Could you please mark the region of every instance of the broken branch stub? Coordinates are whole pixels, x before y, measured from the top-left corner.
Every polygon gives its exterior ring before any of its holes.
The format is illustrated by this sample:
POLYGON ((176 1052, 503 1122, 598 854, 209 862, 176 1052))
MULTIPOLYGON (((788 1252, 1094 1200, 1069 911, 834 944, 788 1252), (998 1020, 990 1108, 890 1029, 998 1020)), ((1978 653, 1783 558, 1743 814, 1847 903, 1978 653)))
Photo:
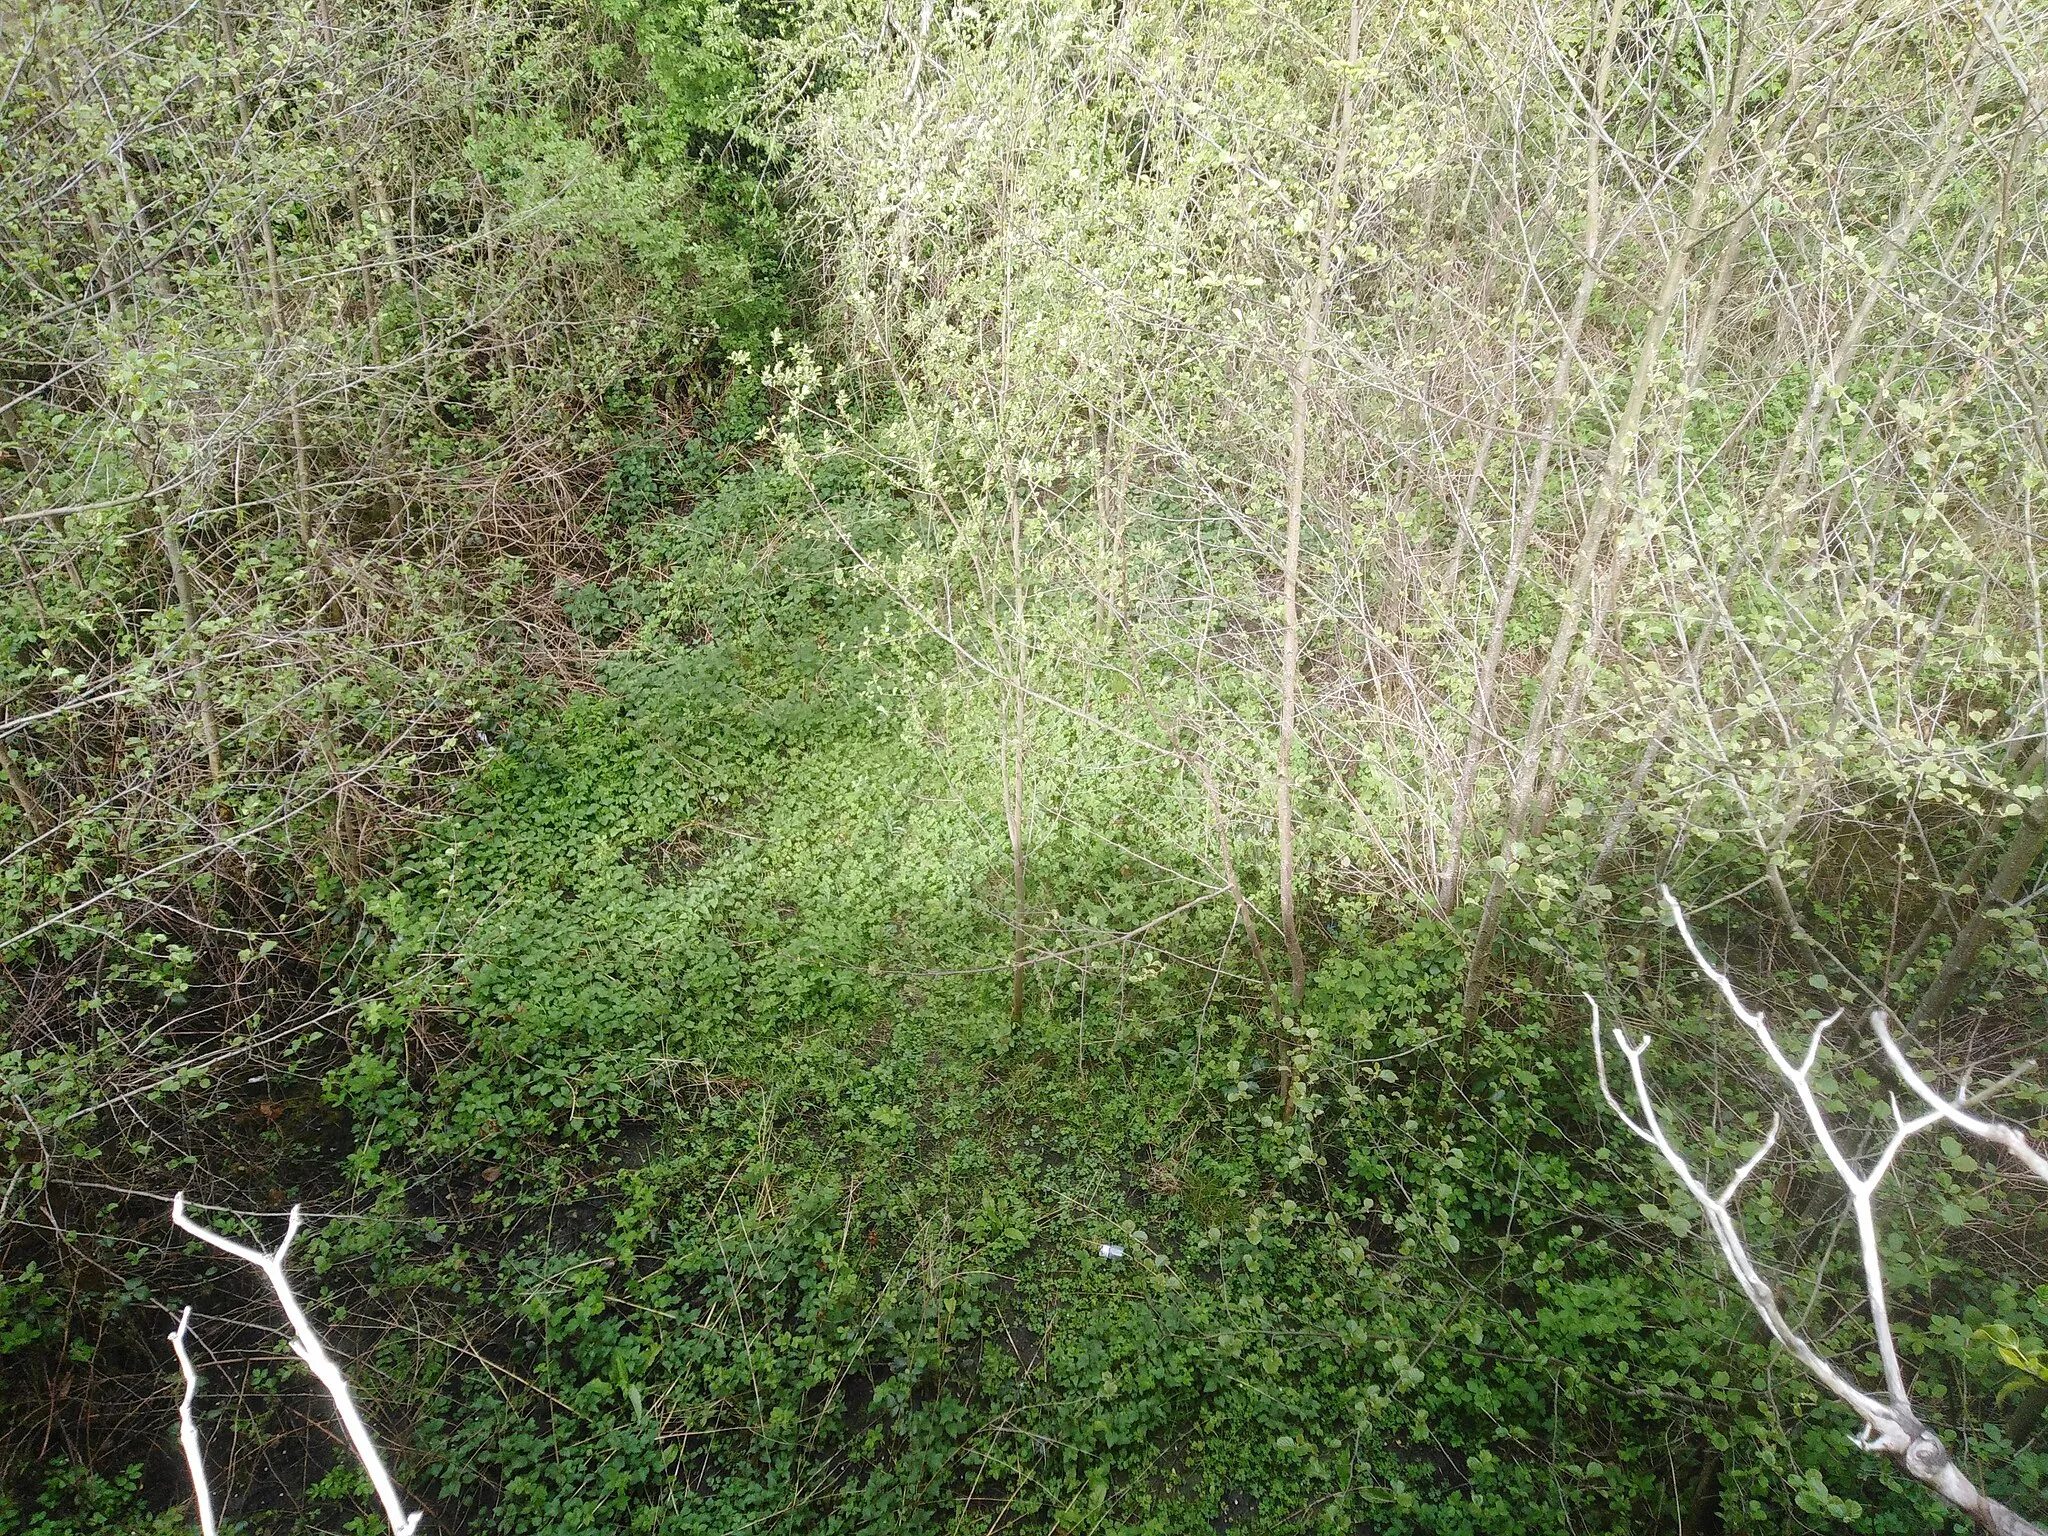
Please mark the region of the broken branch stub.
POLYGON ((197 1374, 186 1346, 192 1312, 189 1306, 183 1309, 177 1328, 168 1336, 180 1365, 184 1388, 179 1407, 179 1438, 193 1487, 202 1536, 216 1536, 217 1523, 193 1409, 197 1388, 197 1374))

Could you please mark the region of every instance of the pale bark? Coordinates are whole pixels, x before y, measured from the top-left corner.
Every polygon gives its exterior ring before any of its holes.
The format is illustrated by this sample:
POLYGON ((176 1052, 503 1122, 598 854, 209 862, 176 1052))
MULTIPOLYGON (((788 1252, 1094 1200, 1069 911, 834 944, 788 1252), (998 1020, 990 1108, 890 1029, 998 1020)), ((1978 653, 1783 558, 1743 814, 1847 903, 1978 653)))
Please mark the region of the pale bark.
MULTIPOLYGON (((1322 209, 1316 268, 1310 280, 1296 352, 1289 369, 1290 407, 1289 449, 1285 487, 1286 530, 1282 574, 1283 621, 1280 706, 1276 758, 1276 838, 1279 869, 1280 927, 1289 962, 1289 1003, 1298 1012, 1306 989, 1306 964, 1297 915, 1296 830, 1294 760, 1300 693, 1301 616, 1300 575, 1312 379, 1330 287, 1335 277, 1335 235, 1343 204, 1352 150, 1353 91, 1351 73, 1347 67, 1337 109, 1333 138, 1334 162, 1322 209)), ((1345 65, 1357 61, 1363 15, 1355 0, 1351 8, 1345 65)))
MULTIPOLYGON (((1858 356, 1881 299, 1891 290, 1891 282, 1910 241, 1926 222, 1967 147, 1971 122, 1983 88, 1983 71, 1971 67, 1971 89, 1946 118, 1944 152, 1923 177, 1916 176, 1920 194, 1901 209, 1882 241, 1879 258, 1866 278, 1858 302, 1836 339, 1825 367, 1815 375, 1795 425, 1786 440, 1762 504, 1786 525, 1795 509, 1802 504, 1819 466, 1824 434, 1833 417, 1850 370, 1858 356)), ((1774 564, 1783 548, 1782 537, 1771 551, 1774 564)))
POLYGON ((1024 508, 1018 485, 1019 467, 1010 444, 1012 405, 1011 349, 1014 320, 1007 212, 1010 170, 1006 164, 1000 170, 1005 231, 1002 308, 997 387, 998 472, 1001 476, 1007 516, 1012 657, 1008 715, 1003 734, 1005 816, 1011 859, 1011 985, 1009 1015, 1012 1025, 1021 1022, 1024 1012, 1027 963, 1027 883, 1026 804, 1027 698, 1029 691, 1027 615, 1024 552, 1024 508))
POLYGON ((285 1235, 276 1250, 267 1252, 242 1245, 193 1221, 186 1213, 182 1190, 173 1198, 171 1219, 175 1226, 212 1247, 257 1268, 269 1284, 292 1330, 291 1349, 331 1396, 351 1447, 371 1482, 395 1536, 414 1536, 424 1512, 406 1512, 403 1500, 360 1413, 341 1369, 329 1354, 297 1298, 284 1271, 284 1261, 300 1226, 301 1210, 296 1204, 290 1211, 285 1235))
POLYGON ((1015 648, 1007 772, 1005 776, 1006 822, 1012 861, 1012 947, 1010 1017, 1013 1023, 1020 1021, 1024 1012, 1027 938, 1027 863, 1025 814, 1026 704, 1029 687, 1027 657, 1023 514, 1022 499, 1016 487, 1014 466, 1005 465, 1004 474, 1010 537, 1013 640, 1015 648))
POLYGON ((183 1308, 177 1328, 168 1336, 180 1365, 184 1388, 179 1407, 180 1443, 194 1491, 195 1502, 203 1536, 216 1536, 217 1521, 214 1503, 204 1463, 202 1446, 192 1409, 198 1386, 197 1374, 186 1345, 191 1319, 191 1307, 183 1308))
POLYGON ((1457 907, 1465 878, 1465 847, 1470 835, 1479 772, 1489 738, 1501 736, 1493 711, 1508 624, 1525 570, 1525 560, 1555 451, 1562 414, 1578 373, 1583 326, 1600 275, 1605 203, 1603 188, 1604 105, 1623 11, 1610 4, 1607 28, 1584 109, 1585 181, 1580 277, 1560 335, 1553 376, 1537 431, 1537 451, 1509 532, 1509 550, 1475 677, 1475 691, 1451 806, 1446 865, 1438 891, 1438 908, 1447 915, 1457 907))
POLYGON ((1507 887, 1519 844, 1528 831, 1550 720, 1613 525, 1622 509, 1622 486, 1631 464, 1648 402, 1659 371, 1663 338, 1686 287, 1692 253, 1703 240, 1719 185, 1718 174, 1735 113, 1743 97, 1744 70, 1738 59, 1710 124, 1682 224, 1676 232, 1661 283, 1635 354, 1629 394, 1615 426, 1524 731, 1508 799, 1506 825, 1472 945, 1464 988, 1463 1011, 1468 1028, 1480 1011, 1507 887))
MULTIPOLYGON (((1634 558, 1633 549, 1617 549, 1606 571, 1595 581, 1585 643, 1580 645, 1572 689, 1553 731, 1553 742, 1526 837, 1539 835, 1546 824, 1597 669, 1600 644, 1610 611, 1617 607, 1634 558)), ((1721 252, 1689 342, 1668 418, 1652 439, 1642 477, 1654 486, 1675 443, 1685 430, 1685 418, 1698 389, 1752 215, 1747 206, 1724 234, 1721 252)), ((1598 867, 1627 826, 1623 820, 1610 829, 1590 880, 1597 878, 1598 867)), ((1634 778, 1627 804, 1630 816, 1648 772, 1648 756, 1634 778)), ((1671 726, 1670 706, 1654 734, 1651 752, 1671 726)))
POLYGON ((1800 1104, 1809 1132, 1846 1193, 1863 1275, 1864 1301, 1884 1386, 1874 1393, 1825 1355, 1786 1318, 1773 1287, 1755 1263, 1735 1205, 1737 1194, 1778 1142, 1777 1116, 1761 1144, 1718 1192, 1709 1186, 1660 1121, 1643 1064, 1651 1039, 1612 1030, 1613 1040, 1628 1062, 1635 1112, 1625 1108, 1609 1083, 1599 1006, 1592 998, 1595 1071, 1603 1099, 1634 1135, 1652 1146, 1697 1205, 1735 1281, 1773 1338, 1823 1387, 1862 1421, 1859 1448, 1884 1456, 1992 1536, 2042 1536, 2041 1528, 1982 1492, 1955 1462, 1936 1432, 1920 1419, 1913 1405, 1892 1329, 1874 1197, 1904 1146, 1920 1131, 1944 1122, 2013 1151, 2035 1176, 2048 1175, 2048 1163, 2018 1128, 1969 1112, 1963 1098, 1943 1099, 1914 1072, 1892 1040, 1881 1012, 1871 1020, 1901 1076, 1929 1108, 1909 1119, 1893 1100, 1895 1128, 1874 1159, 1861 1167, 1848 1156, 1827 1116, 1814 1080, 1824 1039, 1839 1013, 1819 1023, 1796 1063, 1780 1046, 1767 1020, 1743 1001, 1728 978, 1706 958, 1675 898, 1665 889, 1662 896, 1686 949, 1800 1104))

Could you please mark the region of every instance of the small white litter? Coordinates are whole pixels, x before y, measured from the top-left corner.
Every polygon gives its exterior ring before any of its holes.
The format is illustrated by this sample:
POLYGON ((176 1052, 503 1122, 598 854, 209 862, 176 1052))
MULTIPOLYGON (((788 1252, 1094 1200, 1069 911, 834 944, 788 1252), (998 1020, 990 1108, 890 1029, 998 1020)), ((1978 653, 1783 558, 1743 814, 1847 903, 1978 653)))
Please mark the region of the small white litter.
POLYGON ((1102 1243, 1099 1249, 1100 1258, 1111 1260, 1125 1258, 1125 1249, 1121 1246, 1109 1243, 1102 1243))

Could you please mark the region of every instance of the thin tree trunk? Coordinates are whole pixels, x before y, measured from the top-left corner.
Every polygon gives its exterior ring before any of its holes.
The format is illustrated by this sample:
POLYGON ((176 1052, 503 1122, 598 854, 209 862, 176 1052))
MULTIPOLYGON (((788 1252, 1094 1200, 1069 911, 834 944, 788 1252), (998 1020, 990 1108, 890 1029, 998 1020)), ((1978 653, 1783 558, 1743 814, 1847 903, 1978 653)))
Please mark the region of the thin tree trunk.
MULTIPOLYGON (((1282 693, 1277 737, 1276 790, 1280 925, 1289 963, 1289 999, 1297 1009, 1305 992, 1305 958, 1299 935, 1295 894, 1296 866, 1293 761, 1299 693, 1300 620, 1299 573, 1307 416, 1307 359, 1298 357, 1289 375, 1292 404, 1286 502, 1287 527, 1283 571, 1282 693)), ((1310 342, 1305 336, 1303 352, 1310 342)))
POLYGON ((1006 782, 1006 819, 1011 852, 1013 897, 1010 1019, 1013 1024, 1021 1021, 1024 1009, 1026 964, 1027 870, 1025 815, 1026 697, 1028 688, 1022 499, 1017 492, 1014 466, 1006 463, 1004 469, 1010 539, 1015 667, 1012 695, 1011 744, 1006 782))
POLYGON ((1975 70, 1969 93, 1947 120, 1947 141, 1941 158, 1920 183, 1920 196, 1901 210, 1883 241, 1881 253, 1849 322, 1837 336, 1827 364, 1813 379, 1799 418, 1788 437, 1760 506, 1779 519, 1781 534, 1772 547, 1769 570, 1774 575, 1793 508, 1802 502, 1820 464, 1823 436, 1834 415, 1841 391, 1881 299, 1891 288, 1891 279, 1909 241, 1930 215, 1968 144, 1970 126, 1983 86, 1983 70, 1975 70))
POLYGON ((907 76, 904 97, 906 104, 913 102, 916 98, 925 64, 930 30, 933 18, 934 0, 922 0, 917 33, 913 41, 914 50, 912 64, 907 76))
MULTIPOLYGON (((1472 468, 1458 503, 1458 526, 1449 561, 1445 592, 1456 595, 1462 588, 1467 550, 1483 561, 1475 518, 1503 423, 1504 411, 1498 407, 1490 414, 1475 451, 1472 468)), ((1499 262, 1498 248, 1511 199, 1505 192, 1498 200, 1487 227, 1487 260, 1476 308, 1482 313, 1490 313, 1499 262)), ((1522 264, 1518 291, 1511 315, 1523 314, 1538 273, 1533 261, 1522 264)), ((1538 232, 1532 240, 1524 233, 1528 249, 1540 250, 1547 241, 1552 212, 1548 198, 1540 207, 1534 223, 1538 232)), ((1512 376, 1515 355, 1511 343, 1500 374, 1512 376)), ((1563 350, 1568 354, 1576 350, 1576 330, 1572 330, 1563 350)), ((1439 895, 1439 908, 1449 899, 1439 895)), ((1584 303, 1575 305, 1583 315, 1584 303)), ((1590 299, 1590 282, 1585 289, 1590 299)))
MULTIPOLYGON (((316 567, 321 563, 311 515, 310 470, 297 380, 290 366, 280 366, 284 391, 289 442, 293 463, 293 512, 302 548, 316 567)), ((270 202, 266 193, 259 189, 255 201, 255 216, 261 236, 269 310, 268 328, 273 367, 284 363, 279 354, 287 347, 289 336, 270 202)), ((246 132, 250 121, 246 103, 237 103, 246 132)))
POLYGON ((1008 208, 1009 166, 1000 167, 999 203, 1004 234, 1002 311, 998 361, 997 450, 1007 513, 1010 562, 1011 624, 1014 648, 1004 779, 1006 824, 1011 854, 1012 896, 1012 936, 1010 1018, 1013 1025, 1022 1021, 1025 1000, 1028 865, 1025 818, 1025 781, 1028 680, 1024 551, 1023 502, 1017 485, 1018 465, 1010 449, 1010 353, 1013 324, 1008 208))
POLYGON ((29 825, 32 836, 40 837, 50 831, 54 823, 9 749, 5 737, 0 737, 0 771, 4 771, 10 790, 29 825))
POLYGON ((2027 802, 2025 813, 1978 904, 1948 953, 1934 981, 1915 1009, 1911 1021, 1916 1027, 1937 1021, 1953 1004, 2002 910, 2011 904, 2048 843, 2048 787, 2027 802))
MULTIPOLYGON (((1547 822, 1564 770, 1576 728, 1597 669, 1598 647, 1610 610, 1619 603, 1620 591, 1632 563, 1633 550, 1617 550, 1606 573, 1595 582, 1586 642, 1581 648, 1572 690, 1558 721, 1529 833, 1524 836, 1538 835, 1547 822)), ((1724 234, 1722 249, 1689 344, 1670 418, 1654 436, 1644 474, 1645 480, 1654 483, 1674 442, 1682 439, 1687 411, 1711 350, 1712 339, 1731 285, 1735 264, 1750 226, 1751 213, 1746 209, 1724 234)), ((1668 729, 1669 714, 1657 735, 1668 729)))
POLYGON ((212 780, 218 784, 223 776, 219 729, 211 696, 209 679, 204 660, 204 641, 198 607, 167 498, 158 497, 160 538, 172 576, 174 588, 193 653, 191 664, 199 712, 202 738, 212 780))
POLYGON ((1675 706, 1668 706, 1646 742, 1630 779, 1627 793, 1609 816, 1594 858, 1568 917, 1566 927, 1574 925, 1604 877, 1608 865, 1636 814, 1649 776, 1662 752, 1675 714, 1675 706))
POLYGON ((1633 457, 1649 396, 1659 371, 1663 338, 1685 288, 1692 253, 1703 237, 1735 111, 1743 96, 1740 60, 1732 67, 1729 89, 1717 104, 1687 208, 1635 357, 1629 394, 1614 431, 1525 729, 1509 798, 1509 812, 1498 861, 1486 895, 1467 968, 1462 1010, 1468 1029, 1478 1016, 1510 872, 1535 806, 1538 773, 1554 707, 1621 500, 1621 485, 1633 457))
MULTIPOLYGON (((1301 631, 1299 588, 1311 384, 1324 311, 1334 275, 1335 235, 1349 172, 1353 102, 1351 72, 1346 70, 1336 115, 1333 168, 1324 203, 1316 268, 1304 310, 1297 352, 1288 372, 1291 402, 1288 466, 1285 487, 1286 532, 1282 574, 1283 621, 1280 714, 1276 746, 1276 809, 1280 923, 1289 962, 1289 1001, 1298 1012, 1305 993, 1306 965, 1297 916, 1294 780, 1293 762, 1299 708, 1301 631)), ((1356 63, 1363 13, 1355 0, 1350 11, 1346 64, 1356 63)))
POLYGON ((1475 681, 1475 693, 1452 804, 1446 866, 1438 890, 1438 909, 1447 915, 1456 907, 1464 879, 1464 852, 1474 811, 1478 775, 1487 736, 1496 734, 1493 707, 1508 624, 1524 571, 1527 547, 1535 525, 1565 403, 1575 378, 1580 339, 1600 270, 1599 251, 1604 214, 1601 117, 1623 10, 1618 4, 1610 7, 1609 22, 1587 107, 1586 130, 1586 182, 1581 274, 1560 340, 1557 367, 1538 428, 1538 448, 1527 486, 1509 535, 1509 551, 1475 681))
POLYGON ((1098 621, 1105 630, 1121 622, 1128 606, 1127 569, 1125 547, 1128 465, 1120 429, 1120 415, 1115 403, 1099 429, 1097 501, 1101 541, 1110 565, 1109 589, 1098 595, 1098 621))
POLYGON ((1196 754, 1194 761, 1217 838, 1220 867, 1240 921, 1245 930, 1268 1002, 1276 1017, 1280 1014, 1280 995, 1272 974, 1259 933, 1257 914, 1244 893, 1236 871, 1229 828, 1213 773, 1206 759, 1196 754))
MULTIPOLYGON (((1954 907, 1948 894, 1940 895, 1910 941, 1892 957, 1886 968, 1885 983, 1886 988, 1896 985, 1931 940, 1954 907)), ((1954 878, 1955 885, 1967 885, 1973 881, 1984 862, 1998 845, 1997 827, 1987 825, 1960 872, 1954 878)), ((2025 777, 2048 771, 2048 744, 2037 747, 2025 777)))

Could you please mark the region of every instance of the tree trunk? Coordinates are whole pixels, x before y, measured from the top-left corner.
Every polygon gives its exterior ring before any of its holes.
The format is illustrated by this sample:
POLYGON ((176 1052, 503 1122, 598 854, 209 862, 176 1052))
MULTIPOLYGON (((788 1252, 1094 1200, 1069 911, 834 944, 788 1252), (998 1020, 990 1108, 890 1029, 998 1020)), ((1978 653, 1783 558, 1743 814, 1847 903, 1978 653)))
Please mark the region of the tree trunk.
POLYGON ((1447 915, 1457 906, 1464 879, 1464 851, 1473 814, 1480 765, 1488 735, 1499 735, 1493 721, 1493 703, 1508 626, 1555 446, 1560 419, 1574 379, 1581 335, 1600 270, 1600 247, 1604 216, 1602 149, 1604 103, 1622 16, 1620 5, 1610 5, 1608 23, 1586 108, 1586 177, 1581 274, 1558 346, 1556 370, 1539 425, 1537 451, 1526 490, 1509 533, 1509 553, 1475 680, 1475 694, 1452 804, 1446 866, 1438 891, 1438 908, 1447 915))
MULTIPOLYGON (((1634 553, 1618 549, 1605 574, 1595 583, 1586 641, 1581 648, 1572 690, 1554 731, 1552 750, 1543 774, 1529 836, 1540 835, 1553 806, 1581 714, 1597 669, 1598 647, 1611 608, 1617 605, 1634 553)), ((1644 473, 1646 481, 1655 482, 1673 442, 1683 437, 1686 414, 1710 353, 1713 335, 1732 282, 1736 260, 1750 227, 1751 214, 1747 207, 1724 234, 1722 249, 1687 350, 1670 418, 1654 433, 1644 473)), ((1660 740, 1671 724, 1669 710, 1655 734, 1660 740)), ((1636 794, 1644 779, 1637 777, 1636 794)))
POLYGON ((31 836, 39 838, 51 830, 54 823, 9 749, 5 738, 0 736, 0 771, 4 771, 10 789, 30 828, 31 836))
POLYGON ((158 497, 160 538, 171 573, 188 640, 192 647, 191 665, 199 713, 202 739, 212 780, 217 784, 223 777, 219 730, 210 691, 210 684, 204 658, 205 639, 201 632, 201 619, 168 499, 158 497))
POLYGON ((1213 773, 1206 759, 1197 755, 1194 760, 1203 788, 1211 820, 1216 830, 1220 867, 1240 921, 1245 929, 1268 1003, 1277 1018, 1281 1010, 1279 992, 1270 969, 1258 928, 1258 915, 1243 892, 1235 867, 1229 828, 1213 773))
POLYGON ((2048 785, 2027 803, 2025 812, 1978 905, 1948 953, 1934 981, 1913 1012, 1912 1023, 1917 1026, 1937 1021, 1955 1001, 1970 969, 1992 931, 2000 909, 2010 905, 2048 843, 2048 785))
POLYGON ((1028 688, 1022 499, 1017 492, 1014 466, 1005 464, 1004 471, 1009 526, 1012 588, 1012 617, 1015 648, 1008 767, 1005 777, 1006 819, 1012 862, 1012 940, 1010 1019, 1013 1024, 1021 1021, 1024 1011, 1026 963, 1027 859, 1025 836, 1026 697, 1028 688))
POLYGON ((1488 888, 1469 958, 1462 1009, 1468 1029, 1477 1020, 1511 869, 1529 825, 1551 716, 1620 504, 1622 481, 1632 461, 1647 402, 1659 370, 1663 338, 1686 285, 1692 251, 1702 241, 1717 185, 1719 165, 1743 91, 1743 72, 1739 60, 1710 126, 1683 223, 1679 229, 1633 364, 1630 392, 1615 427, 1524 733, 1511 789, 1501 853, 1488 888))
MULTIPOLYGON (((1311 384, 1325 306, 1335 273, 1336 227, 1342 208, 1352 146, 1353 95, 1350 70, 1346 70, 1336 113, 1333 168, 1323 204, 1317 261, 1306 300, 1296 354, 1289 368, 1290 408, 1289 454, 1285 486, 1286 531, 1282 573, 1283 620, 1280 711, 1276 748, 1276 835, 1279 870, 1280 927, 1289 962, 1289 1003, 1298 1012, 1305 992, 1306 967, 1297 914, 1294 778, 1293 764, 1299 704, 1301 633, 1299 586, 1311 384)), ((1357 61, 1363 16, 1355 0, 1350 12, 1346 65, 1357 61)))

